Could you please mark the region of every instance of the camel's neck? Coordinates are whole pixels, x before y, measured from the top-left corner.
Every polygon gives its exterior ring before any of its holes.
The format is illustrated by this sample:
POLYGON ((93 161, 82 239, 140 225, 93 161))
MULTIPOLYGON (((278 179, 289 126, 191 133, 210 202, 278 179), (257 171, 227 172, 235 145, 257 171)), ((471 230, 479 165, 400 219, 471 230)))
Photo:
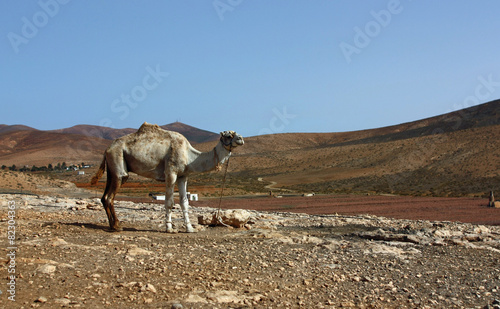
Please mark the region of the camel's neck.
POLYGON ((200 173, 210 171, 216 169, 218 165, 224 163, 228 159, 232 152, 229 151, 219 142, 213 149, 207 152, 200 152, 193 148, 192 149, 190 155, 190 162, 188 165, 188 171, 191 173, 200 173))

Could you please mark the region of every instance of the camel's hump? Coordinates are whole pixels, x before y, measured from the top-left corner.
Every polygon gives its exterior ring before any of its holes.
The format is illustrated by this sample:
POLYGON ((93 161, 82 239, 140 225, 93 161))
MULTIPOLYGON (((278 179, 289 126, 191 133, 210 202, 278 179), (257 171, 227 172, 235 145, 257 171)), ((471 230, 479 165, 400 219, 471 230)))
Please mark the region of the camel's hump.
POLYGON ((150 132, 161 131, 162 129, 156 124, 150 124, 146 122, 144 122, 138 130, 137 133, 145 133, 150 132))

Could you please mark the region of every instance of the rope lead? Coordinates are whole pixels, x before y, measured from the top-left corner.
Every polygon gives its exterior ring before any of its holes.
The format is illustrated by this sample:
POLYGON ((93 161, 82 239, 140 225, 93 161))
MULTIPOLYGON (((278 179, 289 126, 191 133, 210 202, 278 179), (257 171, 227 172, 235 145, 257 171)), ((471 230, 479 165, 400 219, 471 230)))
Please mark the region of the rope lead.
MULTIPOLYGON (((228 159, 227 160, 226 167, 224 173, 223 179, 220 196, 218 209, 217 211, 216 218, 218 222, 224 226, 229 227, 231 227, 230 226, 224 223, 220 215, 221 209, 221 203, 223 195, 226 179, 229 162, 231 155, 229 155, 228 159)), ((231 146, 230 148, 230 154, 231 154, 231 146)))

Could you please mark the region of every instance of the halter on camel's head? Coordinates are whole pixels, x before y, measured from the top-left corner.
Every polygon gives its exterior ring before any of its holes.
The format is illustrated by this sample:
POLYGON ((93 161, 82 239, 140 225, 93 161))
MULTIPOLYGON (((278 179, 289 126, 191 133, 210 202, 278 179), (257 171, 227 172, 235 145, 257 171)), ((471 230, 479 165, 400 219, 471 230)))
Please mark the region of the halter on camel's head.
POLYGON ((239 134, 238 134, 234 131, 224 131, 219 134, 221 135, 220 140, 223 145, 225 149, 231 152, 232 148, 239 146, 242 146, 244 143, 243 137, 239 134))

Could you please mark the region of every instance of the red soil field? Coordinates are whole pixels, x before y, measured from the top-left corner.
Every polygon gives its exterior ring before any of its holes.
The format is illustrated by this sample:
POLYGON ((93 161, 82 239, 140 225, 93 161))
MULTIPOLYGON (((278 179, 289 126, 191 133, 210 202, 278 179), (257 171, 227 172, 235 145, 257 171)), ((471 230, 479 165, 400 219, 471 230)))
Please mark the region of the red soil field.
MULTIPOLYGON (((390 218, 418 220, 443 221, 457 221, 467 223, 493 225, 500 225, 500 209, 487 207, 488 199, 484 198, 461 198, 425 197, 393 196, 331 195, 318 195, 310 197, 294 196, 284 196, 280 198, 272 198, 264 195, 253 197, 224 197, 221 202, 221 209, 246 209, 263 211, 303 213, 319 215, 337 214, 348 215, 354 215, 367 214, 390 218)), ((193 201, 189 204, 194 207, 219 207, 219 198, 205 198, 198 201, 193 201)))

